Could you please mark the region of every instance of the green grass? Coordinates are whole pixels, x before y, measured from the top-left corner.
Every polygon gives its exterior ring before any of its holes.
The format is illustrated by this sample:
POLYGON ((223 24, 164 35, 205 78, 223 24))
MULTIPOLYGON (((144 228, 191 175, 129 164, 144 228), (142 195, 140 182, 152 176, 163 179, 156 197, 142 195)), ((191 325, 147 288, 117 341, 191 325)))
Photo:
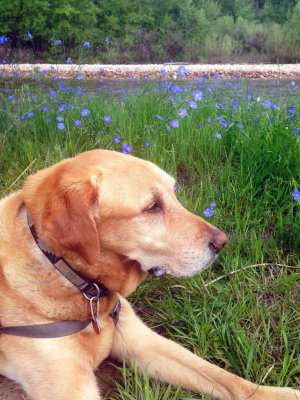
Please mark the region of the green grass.
MULTIPOLYGON (((180 188, 177 195, 184 207, 203 217, 203 212, 213 202, 217 204, 213 217, 207 220, 229 234, 229 242, 212 267, 201 275, 185 280, 179 280, 169 276, 156 280, 150 277, 138 289, 131 300, 142 319, 157 332, 180 343, 197 354, 239 375, 256 382, 261 382, 265 377, 265 384, 299 387, 299 275, 299 200, 294 201, 292 194, 299 186, 299 138, 292 129, 300 127, 299 119, 300 99, 288 91, 266 91, 252 94, 252 100, 246 97, 246 83, 236 81, 235 87, 228 88, 223 81, 217 89, 209 82, 213 95, 206 90, 196 110, 189 109, 187 102, 193 98, 193 89, 180 93, 181 98, 172 105, 170 98, 178 95, 157 85, 150 84, 138 89, 137 94, 107 94, 83 91, 83 96, 77 96, 77 86, 81 81, 76 82, 75 93, 58 90, 58 84, 72 85, 65 81, 50 84, 58 92, 54 98, 49 95, 50 86, 40 87, 39 82, 50 85, 48 80, 38 75, 35 84, 2 80, 2 86, 9 90, 0 92, 0 195, 3 196, 20 187, 28 174, 83 151, 100 148, 122 151, 122 144, 126 143, 132 146, 132 154, 153 161, 176 178, 180 188), (274 264, 245 269, 220 280, 209 286, 204 285, 220 275, 251 265, 264 263, 274 264), (179 127, 168 132, 165 125, 175 118, 179 120, 179 127), (64 117, 65 130, 58 130, 56 117, 60 115, 64 117), (264 100, 278 103, 278 110, 263 107, 264 100), (182 120, 177 114, 180 107, 187 108, 188 116, 182 120), (224 129, 216 119, 221 116, 228 122, 224 129), (81 109, 90 109, 89 117, 81 117, 81 109), (57 102, 66 104, 64 111, 59 114, 57 102), (108 125, 102 120, 108 114, 112 120, 108 125), (75 127, 74 120, 82 120, 82 127, 75 127), (116 135, 120 136, 120 144, 113 142, 116 135), (145 140, 151 141, 151 147, 145 147, 145 140), (222 139, 215 138, 215 132, 221 133, 222 139), (238 98, 236 110, 231 102, 238 98), (295 114, 290 110, 289 106, 296 106, 295 114), (29 111, 34 111, 34 117, 28 118, 29 111), (20 120, 21 114, 26 114, 26 120, 20 120), (13 94, 15 99, 8 101, 8 96, 13 94), (46 104, 50 111, 41 111, 46 104), (15 181, 29 165, 27 171, 15 181)), ((189 393, 142 377, 136 370, 122 367, 123 384, 116 384, 114 395, 108 394, 107 399, 206 399, 202 395, 189 393)), ((184 84, 175 82, 183 88, 184 84)))

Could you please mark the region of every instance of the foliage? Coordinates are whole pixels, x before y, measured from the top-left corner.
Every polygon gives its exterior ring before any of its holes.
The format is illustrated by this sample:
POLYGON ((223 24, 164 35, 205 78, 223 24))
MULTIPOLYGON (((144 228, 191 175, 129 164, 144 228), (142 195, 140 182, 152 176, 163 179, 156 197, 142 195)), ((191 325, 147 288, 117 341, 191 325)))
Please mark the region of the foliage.
POLYGON ((51 49, 54 40, 62 40, 61 62, 69 56, 78 61, 82 55, 83 43, 87 41, 91 44, 89 51, 89 55, 101 62, 126 62, 130 61, 147 62, 167 61, 170 59, 196 62, 206 57, 224 59, 246 60, 253 54, 263 61, 299 61, 300 46, 299 39, 299 1, 291 0, 174 0, 167 1, 153 0, 61 0, 16 0, 12 1, 0 0, 0 18, 1 34, 11 39, 4 46, 0 44, 0 58, 12 61, 11 48, 21 48, 30 49, 53 60, 51 49), (278 38, 285 38, 285 45, 275 43, 270 34, 274 29, 278 38), (245 32, 251 29, 251 39, 245 32), (225 34, 223 24, 226 20, 227 26, 225 34))

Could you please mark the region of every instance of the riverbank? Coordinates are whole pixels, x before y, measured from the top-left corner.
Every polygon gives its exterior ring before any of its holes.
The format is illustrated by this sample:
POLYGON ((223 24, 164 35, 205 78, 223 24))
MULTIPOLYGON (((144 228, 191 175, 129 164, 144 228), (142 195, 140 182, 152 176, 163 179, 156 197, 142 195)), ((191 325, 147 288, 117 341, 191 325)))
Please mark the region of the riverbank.
POLYGON ((100 78, 109 80, 113 79, 128 80, 135 79, 139 80, 147 78, 153 80, 163 76, 161 71, 166 71, 165 77, 177 79, 178 75, 178 67, 183 64, 188 72, 184 79, 196 79, 205 74, 210 78, 217 75, 221 78, 230 79, 240 75, 244 78, 249 79, 284 79, 289 78, 300 79, 300 64, 198 64, 176 63, 166 63, 164 64, 129 64, 123 65, 101 64, 34 64, 8 64, 2 65, 1 71, 4 75, 12 76, 15 71, 22 77, 27 77, 31 76, 39 71, 45 74, 58 76, 62 78, 73 78, 80 74, 85 78, 100 78))

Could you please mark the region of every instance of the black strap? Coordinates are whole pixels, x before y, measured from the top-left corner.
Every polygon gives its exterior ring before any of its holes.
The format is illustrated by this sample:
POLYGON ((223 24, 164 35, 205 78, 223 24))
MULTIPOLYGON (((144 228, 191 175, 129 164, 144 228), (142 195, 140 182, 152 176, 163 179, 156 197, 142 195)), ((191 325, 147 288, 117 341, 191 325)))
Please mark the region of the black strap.
POLYGON ((12 326, 0 327, 0 334, 6 334, 10 335, 26 337, 35 338, 57 338, 74 334, 79 332, 86 328, 91 322, 91 320, 82 321, 70 320, 65 321, 61 321, 52 323, 37 325, 27 326, 12 326))

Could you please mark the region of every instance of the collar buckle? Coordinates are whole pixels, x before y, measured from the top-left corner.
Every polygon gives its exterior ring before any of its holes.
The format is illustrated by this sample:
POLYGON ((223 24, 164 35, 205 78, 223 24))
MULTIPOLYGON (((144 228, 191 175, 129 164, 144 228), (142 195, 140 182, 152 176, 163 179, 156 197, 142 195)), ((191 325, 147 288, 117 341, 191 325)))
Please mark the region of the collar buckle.
POLYGON ((95 333, 99 335, 101 330, 101 327, 99 319, 100 301, 99 302, 100 294, 100 290, 99 286, 95 283, 93 283, 94 286, 96 290, 96 295, 91 297, 87 294, 88 293, 83 292, 84 297, 89 301, 90 305, 91 316, 92 320, 92 324, 95 331, 95 333), (94 311, 94 303, 95 301, 96 309, 96 314, 94 311))

